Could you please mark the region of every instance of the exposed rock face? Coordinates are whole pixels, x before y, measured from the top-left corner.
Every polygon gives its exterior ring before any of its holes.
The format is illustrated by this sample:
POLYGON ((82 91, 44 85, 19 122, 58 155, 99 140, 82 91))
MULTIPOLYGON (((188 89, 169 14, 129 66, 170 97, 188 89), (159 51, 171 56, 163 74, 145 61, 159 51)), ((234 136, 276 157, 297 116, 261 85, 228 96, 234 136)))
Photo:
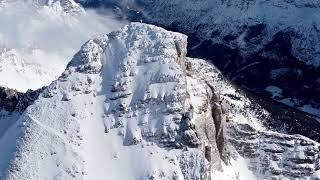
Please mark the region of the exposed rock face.
POLYGON ((226 136, 227 138, 226 131, 226 125, 227 115, 226 110, 223 104, 219 103, 215 102, 212 102, 213 106, 213 115, 216 131, 216 141, 219 152, 223 160, 227 161, 226 152, 226 141, 227 143, 226 136))
POLYGON ((39 89, 35 91, 31 90, 30 90, 25 93, 21 93, 15 90, 7 88, 0 87, 0 109, 3 110, 11 112, 15 111, 22 112, 37 99, 39 95, 42 91, 42 89, 39 89))

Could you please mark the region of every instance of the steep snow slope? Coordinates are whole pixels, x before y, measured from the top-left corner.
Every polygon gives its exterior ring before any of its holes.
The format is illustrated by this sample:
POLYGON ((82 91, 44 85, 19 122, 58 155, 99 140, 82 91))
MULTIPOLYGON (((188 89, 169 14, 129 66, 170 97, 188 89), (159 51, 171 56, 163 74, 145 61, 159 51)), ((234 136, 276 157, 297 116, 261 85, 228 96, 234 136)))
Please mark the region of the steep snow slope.
POLYGON ((212 62, 230 79, 243 87, 264 97, 268 97, 295 108, 320 117, 320 101, 319 97, 320 81, 320 47, 319 43, 320 37, 320 25, 318 20, 320 15, 320 1, 297 0, 289 1, 265 0, 255 0, 251 1, 243 0, 230 1, 226 0, 163 0, 147 1, 137 0, 133 1, 91 0, 80 0, 85 6, 118 5, 116 12, 136 21, 141 20, 187 34, 190 42, 189 52, 190 56, 203 58, 212 62))
POLYGON ((235 90, 231 85, 220 80, 221 74, 213 67, 202 60, 185 58, 187 42, 186 36, 178 33, 169 32, 155 26, 137 23, 132 23, 118 31, 87 42, 69 64, 66 71, 43 92, 33 105, 29 106, 20 118, 0 139, 0 153, 6 163, 10 160, 8 168, 2 165, 0 173, 4 179, 211 179, 228 179, 295 178, 306 179, 312 177, 319 178, 319 144, 301 136, 289 136, 268 131, 262 125, 258 118, 269 116, 265 110, 255 111, 249 108, 251 103, 248 99, 235 90), (8 145, 9 140, 18 144, 8 145), (16 150, 12 152, 12 147, 16 146, 16 150), (287 157, 289 161, 281 161, 287 157))
POLYGON ((33 1, 3 1, 0 10, 0 24, 4 25, 0 30, 0 86, 8 87, 22 91, 26 91, 29 89, 37 89, 49 84, 59 76, 64 70, 67 64, 73 55, 86 40, 93 37, 116 29, 126 23, 118 21, 112 14, 106 14, 102 16, 92 11, 85 11, 78 4, 71 0, 49 1, 33 1))

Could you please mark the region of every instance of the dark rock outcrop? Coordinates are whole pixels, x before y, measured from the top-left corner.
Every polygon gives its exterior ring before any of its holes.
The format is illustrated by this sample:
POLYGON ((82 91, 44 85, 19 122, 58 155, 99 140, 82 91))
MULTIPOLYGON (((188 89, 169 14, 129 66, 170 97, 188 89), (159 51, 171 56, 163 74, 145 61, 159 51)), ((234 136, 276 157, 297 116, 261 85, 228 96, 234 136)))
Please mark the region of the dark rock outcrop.
POLYGON ((43 88, 36 90, 29 90, 25 93, 22 93, 12 89, 1 87, 0 88, 0 109, 3 109, 7 111, 11 112, 15 111, 22 112, 37 99, 39 95, 43 90, 45 88, 43 88))

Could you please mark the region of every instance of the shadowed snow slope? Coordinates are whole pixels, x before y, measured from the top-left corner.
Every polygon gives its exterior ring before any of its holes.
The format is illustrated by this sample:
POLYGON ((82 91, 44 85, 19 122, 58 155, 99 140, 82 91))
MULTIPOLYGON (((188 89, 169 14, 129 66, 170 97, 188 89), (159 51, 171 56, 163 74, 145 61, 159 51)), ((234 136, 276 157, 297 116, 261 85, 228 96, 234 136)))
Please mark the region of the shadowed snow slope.
MULTIPOLYGON (((319 169, 319 144, 301 136, 289 136, 265 131, 258 120, 258 116, 250 112, 247 107, 251 102, 236 92, 230 85, 219 80, 220 74, 211 65, 200 60, 186 58, 187 36, 171 32, 151 25, 132 23, 118 31, 99 38, 88 41, 74 57, 63 74, 43 91, 38 99, 24 113, 17 122, 8 129, 0 139, 0 154, 9 165, 0 164, 0 178, 10 179, 122 179, 126 180, 145 179, 235 179, 240 178, 246 180, 268 177, 273 173, 272 169, 277 167, 275 177, 298 177, 303 178, 316 177, 319 169), (215 91, 220 91, 225 101, 220 101, 215 91), (279 160, 286 157, 290 158, 290 164, 279 160), (227 138, 227 114, 230 121, 228 125, 230 132, 227 138), (267 159, 271 164, 266 164, 258 158, 267 159), (234 104, 227 113, 227 104, 234 104), (270 157, 277 155, 279 161, 270 157), (294 167, 294 173, 289 174, 294 167), (254 156, 256 152, 259 156, 254 156)), ((261 110, 260 114, 268 116, 267 112, 261 110)))

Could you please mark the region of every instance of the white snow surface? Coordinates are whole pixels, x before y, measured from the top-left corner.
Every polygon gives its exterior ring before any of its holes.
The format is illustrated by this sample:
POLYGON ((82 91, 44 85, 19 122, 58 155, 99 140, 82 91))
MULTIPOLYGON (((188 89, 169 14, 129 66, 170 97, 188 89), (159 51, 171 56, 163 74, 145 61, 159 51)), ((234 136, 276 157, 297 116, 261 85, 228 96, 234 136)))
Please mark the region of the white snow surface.
POLYGON ((72 0, 56 0, 52 1, 28 0, 23 1, 11 0, 5 0, 0 2, 0 22, 3 26, 0 29, 0 86, 8 87, 20 91, 24 92, 30 89, 37 89, 50 84, 54 80, 63 72, 68 62, 84 42, 91 38, 117 29, 127 23, 126 22, 117 20, 112 13, 108 13, 101 15, 91 10, 86 11, 79 5, 72 0))

